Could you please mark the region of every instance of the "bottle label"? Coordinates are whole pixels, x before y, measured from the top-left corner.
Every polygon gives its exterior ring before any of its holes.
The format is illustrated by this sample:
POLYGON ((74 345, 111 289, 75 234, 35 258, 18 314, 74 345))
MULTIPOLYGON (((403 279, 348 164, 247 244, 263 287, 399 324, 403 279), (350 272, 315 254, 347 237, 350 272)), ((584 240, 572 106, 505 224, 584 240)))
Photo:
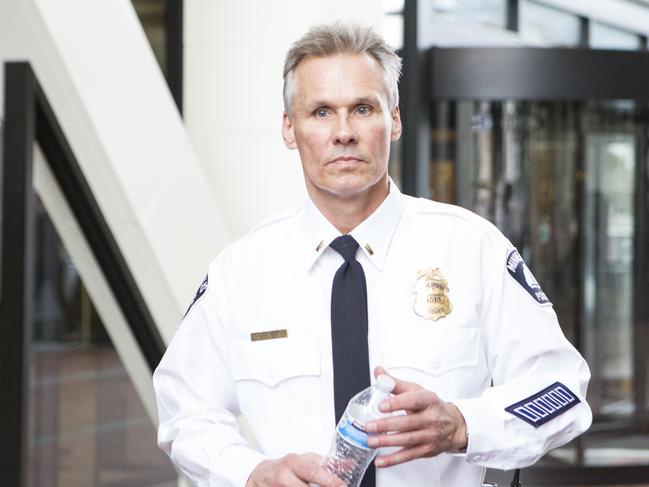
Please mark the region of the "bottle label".
POLYGON ((368 438, 368 434, 364 431, 363 426, 356 422, 346 413, 341 419, 337 427, 337 432, 344 440, 353 445, 367 450, 371 450, 367 443, 368 438))

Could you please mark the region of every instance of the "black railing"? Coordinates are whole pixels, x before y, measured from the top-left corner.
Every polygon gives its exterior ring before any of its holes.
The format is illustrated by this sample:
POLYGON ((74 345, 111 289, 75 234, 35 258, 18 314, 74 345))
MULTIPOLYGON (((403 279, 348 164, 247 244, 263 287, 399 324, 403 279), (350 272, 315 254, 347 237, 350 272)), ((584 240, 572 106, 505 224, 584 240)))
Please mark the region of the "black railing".
POLYGON ((26 470, 28 403, 27 391, 28 379, 29 343, 31 339, 33 298, 32 269, 34 240, 33 235, 34 222, 32 168, 34 143, 38 143, 78 223, 151 371, 157 366, 164 352, 164 343, 116 241, 97 203, 60 125, 28 62, 5 63, 5 113, 3 154, 0 172, 2 203, 0 207, 0 249, 0 394, 0 469, 3 486, 26 486, 26 470))

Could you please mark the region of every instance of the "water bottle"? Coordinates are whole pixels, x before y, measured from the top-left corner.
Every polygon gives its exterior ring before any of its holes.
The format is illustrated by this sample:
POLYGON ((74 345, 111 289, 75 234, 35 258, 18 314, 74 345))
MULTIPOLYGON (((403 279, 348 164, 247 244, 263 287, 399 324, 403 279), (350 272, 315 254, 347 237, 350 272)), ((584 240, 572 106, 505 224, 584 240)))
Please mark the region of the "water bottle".
POLYGON ((382 401, 389 397, 395 386, 394 380, 389 375, 380 375, 376 380, 375 384, 355 395, 350 401, 337 426, 330 450, 323 462, 324 469, 346 482, 347 487, 357 487, 360 483, 367 468, 377 453, 377 449, 370 448, 367 443, 368 435, 363 429, 369 421, 390 415, 379 411, 378 406, 382 401))

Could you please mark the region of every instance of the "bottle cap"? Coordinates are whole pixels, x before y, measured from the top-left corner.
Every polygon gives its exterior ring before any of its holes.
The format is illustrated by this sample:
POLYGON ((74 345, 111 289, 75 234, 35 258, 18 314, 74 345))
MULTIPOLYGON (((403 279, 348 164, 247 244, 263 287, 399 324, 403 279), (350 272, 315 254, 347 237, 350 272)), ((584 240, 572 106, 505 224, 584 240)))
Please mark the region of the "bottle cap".
POLYGON ((388 393, 392 392, 396 385, 394 379, 388 375, 382 374, 377 377, 375 385, 379 389, 384 392, 388 393))

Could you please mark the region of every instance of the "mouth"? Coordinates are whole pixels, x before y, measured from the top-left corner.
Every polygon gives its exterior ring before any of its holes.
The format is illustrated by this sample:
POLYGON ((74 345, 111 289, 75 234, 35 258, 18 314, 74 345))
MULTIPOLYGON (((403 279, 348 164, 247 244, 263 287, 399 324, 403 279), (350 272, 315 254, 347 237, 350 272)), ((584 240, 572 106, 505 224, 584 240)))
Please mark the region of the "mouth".
POLYGON ((359 158, 354 156, 350 156, 346 155, 347 156, 340 156, 330 161, 330 163, 355 163, 360 162, 363 160, 359 158))

